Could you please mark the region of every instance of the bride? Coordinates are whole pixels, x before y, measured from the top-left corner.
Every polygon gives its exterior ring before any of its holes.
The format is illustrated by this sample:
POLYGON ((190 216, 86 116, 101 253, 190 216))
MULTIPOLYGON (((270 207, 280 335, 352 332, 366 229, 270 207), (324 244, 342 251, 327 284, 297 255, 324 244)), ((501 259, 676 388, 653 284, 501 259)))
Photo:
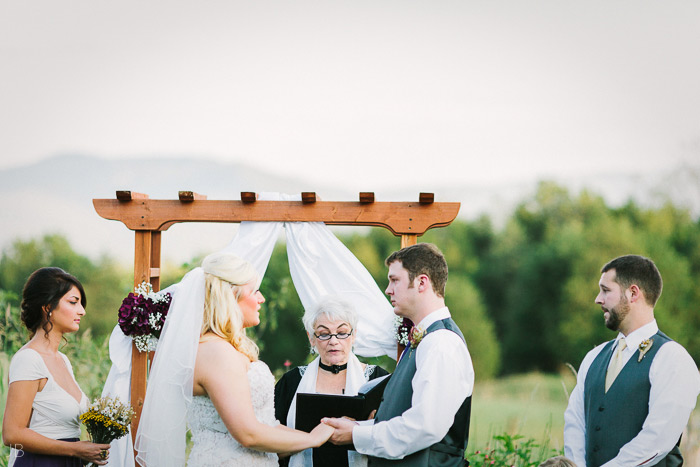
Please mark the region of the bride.
POLYGON ((333 428, 320 424, 309 433, 288 428, 274 419, 274 378, 269 369, 258 357, 258 349, 255 343, 245 335, 245 328, 260 324, 259 310, 264 298, 257 288, 258 274, 251 264, 230 253, 221 252, 210 255, 203 260, 202 267, 189 272, 177 287, 161 337, 151 371, 143 412, 136 439, 137 461, 144 466, 184 465, 186 423, 191 428, 193 444, 187 465, 193 467, 218 466, 277 466, 277 453, 288 454, 323 445, 333 432, 333 428))

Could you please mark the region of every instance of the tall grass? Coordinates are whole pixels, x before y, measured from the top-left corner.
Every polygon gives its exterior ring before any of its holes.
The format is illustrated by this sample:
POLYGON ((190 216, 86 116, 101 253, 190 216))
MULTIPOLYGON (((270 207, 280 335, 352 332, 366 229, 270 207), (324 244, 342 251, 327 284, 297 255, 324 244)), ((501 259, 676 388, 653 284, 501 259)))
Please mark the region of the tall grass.
MULTIPOLYGON (((0 352, 0 411, 4 416, 7 393, 9 360, 8 362, 7 356, 4 352, 0 352)), ((9 460, 10 449, 2 443, 0 446, 0 467, 7 467, 9 460)), ((0 429, 0 436, 1 434, 1 427, 0 429)))

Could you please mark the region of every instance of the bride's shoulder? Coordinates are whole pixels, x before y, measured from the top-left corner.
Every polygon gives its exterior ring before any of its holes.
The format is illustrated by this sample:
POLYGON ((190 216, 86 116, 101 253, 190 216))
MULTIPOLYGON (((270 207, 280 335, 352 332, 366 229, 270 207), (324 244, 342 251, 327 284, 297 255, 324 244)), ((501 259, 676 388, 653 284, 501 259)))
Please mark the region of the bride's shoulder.
POLYGON ((197 359, 217 365, 228 364, 248 366, 250 362, 248 358, 242 353, 235 349, 231 343, 217 336, 201 340, 199 344, 197 359))

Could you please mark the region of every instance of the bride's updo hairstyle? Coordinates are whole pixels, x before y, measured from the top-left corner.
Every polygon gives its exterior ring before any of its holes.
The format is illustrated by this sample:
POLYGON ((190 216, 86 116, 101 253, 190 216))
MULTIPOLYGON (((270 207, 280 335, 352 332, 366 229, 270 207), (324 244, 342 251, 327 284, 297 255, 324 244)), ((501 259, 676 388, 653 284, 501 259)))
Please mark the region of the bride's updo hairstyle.
POLYGON ((205 280, 205 299, 201 335, 211 332, 231 343, 237 350, 245 355, 252 361, 257 361, 259 352, 258 346, 251 339, 247 337, 243 325, 243 317, 237 302, 242 298, 243 286, 258 279, 257 271, 249 262, 233 254, 220 252, 212 254, 204 258, 202 264, 205 280))

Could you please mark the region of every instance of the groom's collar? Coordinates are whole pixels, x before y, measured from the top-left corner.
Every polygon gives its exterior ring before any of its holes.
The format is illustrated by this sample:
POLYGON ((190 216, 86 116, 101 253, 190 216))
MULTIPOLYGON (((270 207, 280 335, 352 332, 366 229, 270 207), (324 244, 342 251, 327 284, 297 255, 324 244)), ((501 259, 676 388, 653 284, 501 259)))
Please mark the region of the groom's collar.
POLYGON ((421 329, 425 330, 431 325, 435 322, 441 320, 452 317, 447 307, 442 307, 430 313, 418 323, 415 325, 421 329))

